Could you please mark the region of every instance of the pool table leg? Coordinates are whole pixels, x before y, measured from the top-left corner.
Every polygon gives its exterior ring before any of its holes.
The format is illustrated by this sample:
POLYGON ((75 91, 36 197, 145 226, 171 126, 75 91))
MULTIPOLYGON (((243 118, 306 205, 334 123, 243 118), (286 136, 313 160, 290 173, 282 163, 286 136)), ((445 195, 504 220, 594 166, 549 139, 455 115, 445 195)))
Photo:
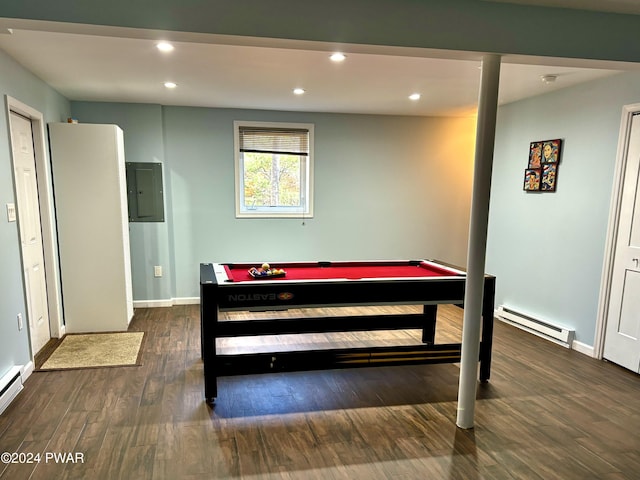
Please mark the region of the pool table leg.
POLYGON ((491 366, 492 347, 493 325, 493 312, 489 315, 483 313, 482 324, 483 322, 482 331, 482 336, 480 352, 480 365, 479 380, 483 383, 489 382, 491 366))
POLYGON ((437 305, 423 305, 423 313, 424 321, 423 325, 422 342, 426 344, 434 344, 435 342, 436 319, 437 309, 437 305))
POLYGON ((201 352, 203 361, 204 377, 204 389, 205 399, 207 403, 213 404, 217 395, 217 378, 215 370, 216 358, 216 328, 218 320, 218 309, 213 288, 206 288, 201 287, 201 352))
POLYGON ((490 277, 485 279, 482 313, 482 324, 480 356, 480 367, 479 378, 480 382, 485 383, 489 381, 491 368, 493 334, 494 326, 495 285, 495 277, 490 277))

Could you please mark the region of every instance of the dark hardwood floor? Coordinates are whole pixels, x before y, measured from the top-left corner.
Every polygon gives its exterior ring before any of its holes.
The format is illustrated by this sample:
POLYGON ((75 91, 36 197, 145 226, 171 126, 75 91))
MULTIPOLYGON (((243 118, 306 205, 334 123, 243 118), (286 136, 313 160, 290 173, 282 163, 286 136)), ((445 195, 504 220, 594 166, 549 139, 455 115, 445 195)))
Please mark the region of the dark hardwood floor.
MULTIPOLYGON (((199 305, 137 310, 130 329, 146 332, 141 366, 70 371, 33 373, 17 398, 0 417, 0 452, 42 453, 41 463, 0 465, 2 479, 321 479, 375 480, 380 479, 563 479, 640 479, 640 377, 614 365, 601 362, 497 322, 491 382, 478 386, 475 429, 462 431, 455 426, 459 367, 451 364, 389 367, 228 377, 219 380, 219 396, 214 409, 203 402, 203 379, 200 352, 199 305), (79 463, 45 461, 44 453, 72 453, 79 463)), ((383 332, 361 336, 346 333, 337 338, 311 336, 299 339, 303 342, 391 342, 399 336, 419 340, 419 332, 383 332)), ((460 339, 461 310, 450 306, 440 310, 437 338, 441 341, 460 339)), ((287 349, 297 339, 277 337, 254 342, 253 348, 270 348, 274 344, 287 343, 287 349)), ((233 338, 219 348, 238 350, 245 346, 233 338)))

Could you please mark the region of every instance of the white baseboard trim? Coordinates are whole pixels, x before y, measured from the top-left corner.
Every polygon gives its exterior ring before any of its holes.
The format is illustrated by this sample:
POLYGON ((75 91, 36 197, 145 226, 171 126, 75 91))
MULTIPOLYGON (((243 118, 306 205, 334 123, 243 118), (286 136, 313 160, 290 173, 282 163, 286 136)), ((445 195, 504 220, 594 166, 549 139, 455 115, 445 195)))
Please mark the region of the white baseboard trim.
POLYGON ((182 298, 177 298, 173 299, 174 301, 174 305, 180 305, 199 304, 200 302, 200 297, 180 297, 182 298))
POLYGON ((181 297, 181 298, 177 298, 157 300, 144 300, 134 301, 133 304, 134 308, 147 308, 170 307, 176 305, 200 304, 200 297, 181 297))
POLYGON ((594 347, 575 340, 572 343, 572 349, 578 352, 586 355, 590 357, 595 358, 595 351, 594 347))
POLYGON ((148 300, 134 301, 133 304, 134 308, 147 308, 166 307, 170 307, 174 305, 173 300, 171 299, 164 299, 162 300, 148 300))
POLYGON ((23 384, 31 375, 34 371, 35 367, 33 361, 29 361, 26 365, 22 366, 21 371, 21 377, 23 384))

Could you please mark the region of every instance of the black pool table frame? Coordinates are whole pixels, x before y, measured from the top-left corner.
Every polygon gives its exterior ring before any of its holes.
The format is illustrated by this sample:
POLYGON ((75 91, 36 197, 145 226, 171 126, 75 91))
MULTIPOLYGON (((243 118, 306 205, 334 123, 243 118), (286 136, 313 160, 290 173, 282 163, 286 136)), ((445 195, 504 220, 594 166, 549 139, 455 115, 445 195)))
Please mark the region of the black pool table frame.
MULTIPOLYGON (((415 364, 456 363, 461 360, 461 343, 435 344, 437 304, 454 304, 462 307, 466 279, 464 272, 456 276, 396 279, 293 281, 218 282, 214 269, 224 268, 224 264, 200 264, 201 351, 204 365, 204 394, 207 402, 213 403, 217 395, 217 377, 221 376, 275 372, 415 364), (262 335, 390 330, 421 329, 423 345, 345 348, 223 355, 216 352, 216 338, 262 335), (315 307, 366 305, 404 305, 423 304, 423 313, 382 315, 219 321, 219 311, 260 311, 315 307)), ((485 274, 482 315, 479 380, 485 383, 490 378, 495 288, 495 277, 485 274)))

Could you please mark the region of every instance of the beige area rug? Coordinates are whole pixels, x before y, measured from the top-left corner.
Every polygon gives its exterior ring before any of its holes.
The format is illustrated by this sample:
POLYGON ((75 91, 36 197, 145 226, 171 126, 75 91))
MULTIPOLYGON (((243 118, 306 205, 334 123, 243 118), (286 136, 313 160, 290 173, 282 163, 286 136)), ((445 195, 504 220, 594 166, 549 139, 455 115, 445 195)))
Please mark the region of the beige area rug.
POLYGON ((144 332, 121 332, 117 333, 75 334, 66 335, 58 346, 39 370, 55 370, 129 366, 138 365, 141 354, 141 348, 144 337, 144 332))

